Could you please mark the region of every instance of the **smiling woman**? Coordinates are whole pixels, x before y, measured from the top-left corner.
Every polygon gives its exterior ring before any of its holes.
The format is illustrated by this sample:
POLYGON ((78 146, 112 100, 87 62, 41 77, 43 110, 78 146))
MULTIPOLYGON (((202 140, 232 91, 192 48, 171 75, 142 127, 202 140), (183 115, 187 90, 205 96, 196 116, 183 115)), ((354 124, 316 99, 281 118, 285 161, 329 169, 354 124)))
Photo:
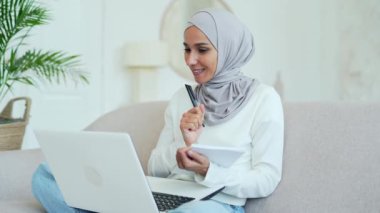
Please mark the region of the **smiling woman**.
POLYGON ((225 2, 221 0, 173 0, 169 5, 166 10, 162 18, 161 23, 161 29, 160 36, 162 40, 168 43, 168 50, 169 64, 174 71, 181 76, 192 81, 194 78, 192 74, 188 69, 183 59, 183 46, 181 45, 183 40, 183 31, 185 28, 187 21, 194 12, 202 8, 220 8, 231 12, 231 10, 225 2))
POLYGON ((216 70, 217 64, 217 52, 214 46, 210 42, 205 34, 195 26, 192 26, 187 29, 184 36, 185 60, 188 67, 190 68, 195 80, 199 84, 203 84, 211 80, 214 76, 216 70))

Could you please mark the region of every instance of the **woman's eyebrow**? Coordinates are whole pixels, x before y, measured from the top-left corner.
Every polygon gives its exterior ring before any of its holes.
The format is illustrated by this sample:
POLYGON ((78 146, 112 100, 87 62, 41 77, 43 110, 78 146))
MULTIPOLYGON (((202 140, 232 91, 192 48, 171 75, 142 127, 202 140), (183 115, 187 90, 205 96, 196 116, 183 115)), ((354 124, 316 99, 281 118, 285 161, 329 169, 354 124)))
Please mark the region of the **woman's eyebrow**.
MULTIPOLYGON (((206 42, 199 42, 201 43, 197 43, 194 45, 198 47, 201 46, 207 46, 210 44, 206 42)), ((186 47, 189 45, 185 42, 183 42, 183 45, 186 47)))
POLYGON ((202 42, 200 43, 196 43, 195 46, 207 46, 210 44, 205 42, 204 43, 202 42))

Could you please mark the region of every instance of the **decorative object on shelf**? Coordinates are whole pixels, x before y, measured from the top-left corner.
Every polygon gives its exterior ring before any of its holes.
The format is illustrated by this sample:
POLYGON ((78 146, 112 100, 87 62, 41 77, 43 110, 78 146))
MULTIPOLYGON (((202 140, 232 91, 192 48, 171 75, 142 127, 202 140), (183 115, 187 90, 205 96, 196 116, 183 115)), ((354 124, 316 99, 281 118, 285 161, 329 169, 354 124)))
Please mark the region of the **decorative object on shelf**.
MULTIPOLYGON (((1 0, 0 9, 0 105, 4 100, 8 93, 12 91, 16 83, 32 86, 36 86, 43 81, 51 83, 57 83, 66 82, 68 77, 76 82, 80 81, 88 83, 87 74, 79 69, 80 64, 78 55, 70 55, 61 51, 47 51, 36 49, 27 49, 26 40, 29 36, 32 29, 45 24, 49 22, 49 11, 35 0, 1 0)), ((11 100, 4 109, 0 119, 0 150, 11 149, 19 149, 21 145, 27 123, 29 119, 30 105, 30 99, 25 97, 11 100), (13 119, 11 114, 14 102, 19 100, 25 100, 26 106, 24 117, 20 119, 13 119)))
POLYGON ((158 95, 158 87, 157 82, 158 74, 156 69, 167 64, 167 46, 165 42, 161 41, 140 41, 138 42, 130 42, 126 44, 125 50, 125 54, 124 65, 132 72, 133 78, 133 83, 132 96, 133 102, 139 102, 152 101, 157 99, 158 95))
POLYGON ((221 0, 173 0, 169 5, 164 13, 161 21, 160 38, 168 44, 168 60, 169 64, 174 71, 179 75, 189 80, 194 80, 193 76, 186 65, 183 59, 183 48, 183 31, 187 21, 193 13, 200 9, 205 8, 221 8, 232 12, 228 5, 221 0))
POLYGON ((20 149, 22 144, 23 139, 26 127, 29 121, 31 102, 30 98, 26 97, 19 97, 13 99, 9 101, 3 110, 0 115, 0 151, 5 150, 11 150, 20 149), (25 108, 24 113, 22 118, 15 118, 12 116, 14 105, 16 101, 25 101, 25 108))
POLYGON ((80 80, 88 83, 86 73, 79 69, 80 64, 78 55, 70 55, 60 51, 46 51, 34 49, 25 50, 26 48, 25 39, 29 37, 31 30, 35 27, 46 24, 49 19, 49 11, 34 0, 1 0, 0 24, 0 104, 10 90, 11 91, 15 83, 37 86, 40 80, 46 80, 51 83, 56 82, 66 81, 67 77, 71 77, 74 81, 80 80))

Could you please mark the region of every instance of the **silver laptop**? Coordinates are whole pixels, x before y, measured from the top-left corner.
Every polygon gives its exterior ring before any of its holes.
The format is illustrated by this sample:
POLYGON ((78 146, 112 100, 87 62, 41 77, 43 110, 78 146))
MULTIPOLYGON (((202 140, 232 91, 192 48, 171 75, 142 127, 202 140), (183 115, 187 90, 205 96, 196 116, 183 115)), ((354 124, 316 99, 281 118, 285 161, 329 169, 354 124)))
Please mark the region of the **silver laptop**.
POLYGON ((220 187, 210 188, 191 182, 164 178, 150 177, 145 176, 129 135, 125 133, 87 132, 37 131, 36 135, 42 150, 56 180, 66 202, 69 206, 99 212, 165 212, 166 210, 175 207, 163 207, 160 201, 155 202, 155 197, 167 196, 167 194, 185 197, 183 202, 208 198, 220 190, 220 187))

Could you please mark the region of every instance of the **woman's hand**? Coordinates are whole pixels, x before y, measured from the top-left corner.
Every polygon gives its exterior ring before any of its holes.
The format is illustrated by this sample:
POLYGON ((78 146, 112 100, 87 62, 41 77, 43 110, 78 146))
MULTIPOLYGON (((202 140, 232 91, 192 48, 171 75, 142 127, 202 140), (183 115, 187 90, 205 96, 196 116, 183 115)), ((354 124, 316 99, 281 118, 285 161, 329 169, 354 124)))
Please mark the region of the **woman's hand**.
POLYGON ((183 114, 180 123, 180 128, 186 145, 189 146, 192 144, 196 142, 203 128, 202 126, 204 119, 205 108, 203 104, 199 105, 201 106, 195 107, 193 108, 183 114))
POLYGON ((203 155, 191 150, 191 147, 182 147, 177 150, 176 157, 177 163, 179 168, 189 170, 204 176, 206 175, 210 164, 208 158, 203 155))

